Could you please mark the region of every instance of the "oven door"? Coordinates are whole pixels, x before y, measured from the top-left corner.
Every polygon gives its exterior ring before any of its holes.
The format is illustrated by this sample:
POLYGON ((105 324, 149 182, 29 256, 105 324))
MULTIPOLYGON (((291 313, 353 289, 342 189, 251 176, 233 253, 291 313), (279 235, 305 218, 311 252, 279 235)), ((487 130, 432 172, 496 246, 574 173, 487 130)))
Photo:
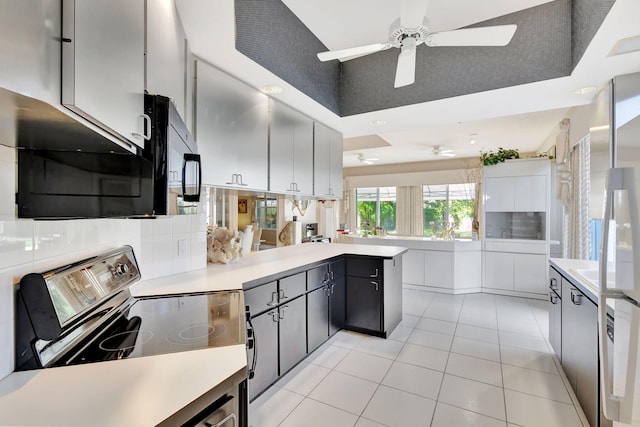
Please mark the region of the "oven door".
POLYGON ((242 369, 226 380, 187 406, 158 425, 158 427, 180 426, 187 427, 205 426, 210 427, 248 427, 248 403, 246 373, 246 369, 242 369))

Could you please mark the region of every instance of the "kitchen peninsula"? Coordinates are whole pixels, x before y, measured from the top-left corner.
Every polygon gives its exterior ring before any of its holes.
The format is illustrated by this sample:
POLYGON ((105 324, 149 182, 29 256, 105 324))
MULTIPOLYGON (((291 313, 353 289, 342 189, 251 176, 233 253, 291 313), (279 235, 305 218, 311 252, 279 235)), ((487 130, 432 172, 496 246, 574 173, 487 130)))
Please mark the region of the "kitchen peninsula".
MULTIPOLYGON (((245 345, 230 346, 136 358, 19 372, 14 372, 0 381, 0 425, 88 425, 101 426, 124 425, 157 425, 247 365, 245 345)), ((249 288, 256 289, 280 278, 291 277, 325 265, 330 260, 344 258, 348 267, 351 259, 357 267, 360 261, 397 261, 398 271, 401 266, 401 255, 407 250, 402 247, 310 243, 249 254, 237 262, 226 265, 210 265, 205 269, 140 282, 132 286, 131 291, 135 296, 148 296, 249 288)), ((384 275, 376 289, 383 293, 400 295, 399 300, 392 300, 393 304, 401 304, 401 276, 390 276, 393 280, 381 282, 388 277, 384 275)), ((349 301, 347 290, 347 314, 350 304, 357 309, 358 301, 349 301)), ((387 302, 386 295, 379 302, 387 302)))
POLYGON ((413 236, 406 236, 364 237, 348 235, 342 235, 341 241, 361 245, 403 246, 409 249, 403 256, 403 283, 409 287, 415 287, 419 289, 456 294, 462 294, 482 291, 482 243, 478 240, 469 240, 461 239, 451 240, 433 239, 429 237, 413 236))

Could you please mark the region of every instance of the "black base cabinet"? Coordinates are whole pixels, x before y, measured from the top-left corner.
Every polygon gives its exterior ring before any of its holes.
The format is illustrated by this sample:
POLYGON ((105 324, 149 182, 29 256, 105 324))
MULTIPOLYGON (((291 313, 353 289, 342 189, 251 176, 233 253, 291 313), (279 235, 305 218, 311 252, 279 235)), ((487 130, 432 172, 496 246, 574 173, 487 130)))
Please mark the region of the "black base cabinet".
POLYGON ((561 361, 562 367, 591 426, 596 427, 609 427, 613 424, 602 415, 600 399, 598 331, 598 305, 569 280, 551 267, 549 273, 550 280, 549 333, 549 340, 556 354, 561 361))
POLYGON ((391 259, 363 256, 342 256, 279 275, 263 282, 246 284, 244 295, 253 331, 246 333, 254 339, 253 348, 248 350, 249 374, 249 399, 254 400, 280 377, 285 374, 342 328, 346 328, 384 337, 391 333, 402 319, 402 298, 401 255, 391 259))
POLYGON ((307 319, 308 331, 307 340, 309 353, 313 351, 344 326, 345 310, 345 289, 344 285, 345 281, 344 273, 345 269, 345 263, 343 259, 339 259, 307 271, 307 319))
POLYGON ((402 320, 402 256, 397 256, 391 259, 359 256, 346 256, 346 316, 345 327, 355 330, 387 338, 402 320))
POLYGON ((562 299, 561 276, 557 271, 550 267, 549 274, 549 328, 549 340, 556 354, 561 361, 562 359, 561 339, 562 329, 562 299))
POLYGON ((349 327, 378 332, 382 332, 382 285, 380 280, 372 280, 367 278, 355 277, 350 277, 346 289, 346 299, 348 306, 346 317, 346 323, 349 327))
POLYGON ((279 367, 280 376, 287 372, 306 356, 307 352, 306 333, 306 315, 305 296, 300 296, 292 301, 280 306, 279 309, 279 349, 280 360, 279 367))
POLYGON ((248 360, 249 366, 253 373, 253 377, 249 381, 249 395, 252 399, 260 394, 278 378, 278 309, 273 310, 252 318, 253 334, 255 340, 253 348, 248 351, 248 360), (253 362, 255 356, 255 365, 253 362))
POLYGON ((341 329, 345 327, 346 319, 345 321, 346 313, 346 280, 344 275, 330 284, 329 293, 329 336, 333 335, 341 329))

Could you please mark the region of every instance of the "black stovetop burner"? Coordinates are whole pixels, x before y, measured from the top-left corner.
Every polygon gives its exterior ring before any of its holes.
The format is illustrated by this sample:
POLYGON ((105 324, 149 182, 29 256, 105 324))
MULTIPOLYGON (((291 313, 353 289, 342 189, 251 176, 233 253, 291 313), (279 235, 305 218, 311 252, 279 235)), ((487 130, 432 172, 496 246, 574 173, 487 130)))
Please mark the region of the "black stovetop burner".
POLYGON ((178 352, 245 343, 243 299, 241 291, 228 291, 135 298, 130 295, 128 288, 139 276, 132 249, 127 246, 117 251, 44 273, 24 276, 18 294, 16 341, 16 370, 70 365, 178 352))

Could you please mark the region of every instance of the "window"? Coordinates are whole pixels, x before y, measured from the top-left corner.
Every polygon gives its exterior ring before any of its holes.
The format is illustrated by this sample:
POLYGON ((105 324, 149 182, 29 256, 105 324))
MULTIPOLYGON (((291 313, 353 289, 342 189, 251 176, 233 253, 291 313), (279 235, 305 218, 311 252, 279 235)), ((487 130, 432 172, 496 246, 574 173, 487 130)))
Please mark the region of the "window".
POLYGON ((462 184, 423 185, 423 219, 424 235, 427 236, 439 235, 442 231, 445 223, 453 223, 454 231, 456 237, 465 238, 472 238, 472 226, 474 215, 475 184, 472 183, 462 184))
POLYGON ((357 211, 357 228, 363 232, 373 232, 375 227, 382 227, 388 232, 393 234, 396 230, 396 187, 381 187, 379 188, 360 188, 356 189, 357 211))
POLYGON ((256 213, 258 226, 263 229, 277 229, 277 199, 260 199, 259 197, 256 201, 256 213))

